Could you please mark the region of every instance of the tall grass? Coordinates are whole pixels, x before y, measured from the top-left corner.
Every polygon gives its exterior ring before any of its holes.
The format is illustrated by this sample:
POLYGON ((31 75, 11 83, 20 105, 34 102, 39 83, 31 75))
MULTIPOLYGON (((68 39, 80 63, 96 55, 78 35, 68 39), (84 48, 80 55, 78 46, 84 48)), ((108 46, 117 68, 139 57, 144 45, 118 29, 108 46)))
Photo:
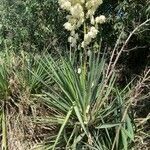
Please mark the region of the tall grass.
POLYGON ((40 68, 36 62, 37 60, 38 62, 38 57, 36 57, 36 59, 35 63, 30 64, 33 59, 33 57, 31 61, 31 55, 27 53, 23 52, 22 52, 18 55, 12 52, 6 51, 5 53, 1 53, 0 60, 0 115, 1 145, 1 149, 5 150, 10 149, 14 149, 17 145, 18 149, 22 149, 25 145, 23 147, 23 143, 24 139, 28 139, 30 138, 25 136, 29 136, 30 130, 34 130, 34 128, 31 119, 34 113, 34 110, 32 94, 39 93, 41 90, 42 85, 39 81, 30 71, 35 72, 33 73, 41 77, 44 81, 47 80, 44 71, 41 67, 40 68), (28 126, 28 124, 32 124, 32 126, 28 126), (17 135, 19 137, 16 137, 16 133, 17 135))

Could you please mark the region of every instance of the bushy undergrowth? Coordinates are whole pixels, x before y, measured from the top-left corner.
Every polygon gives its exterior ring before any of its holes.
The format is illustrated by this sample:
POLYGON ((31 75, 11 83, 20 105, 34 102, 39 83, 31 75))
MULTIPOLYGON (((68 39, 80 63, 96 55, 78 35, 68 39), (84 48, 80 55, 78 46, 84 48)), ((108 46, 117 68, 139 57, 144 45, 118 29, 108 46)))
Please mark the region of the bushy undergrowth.
MULTIPOLYGON (((22 52, 19 56, 12 53, 6 53, 1 56, 0 80, 1 90, 1 115, 2 147, 5 149, 14 149, 16 145, 20 149, 30 149, 34 144, 34 149, 59 149, 60 147, 64 149, 115 149, 129 149, 134 145, 134 141, 136 128, 132 107, 139 97, 143 84, 149 80, 149 71, 136 85, 131 82, 123 88, 118 87, 116 83, 117 76, 114 71, 109 78, 106 78, 107 67, 105 59, 105 55, 101 56, 93 54, 89 57, 88 74, 86 74, 82 63, 77 64, 66 58, 53 59, 49 54, 42 56, 32 56, 26 53, 22 52), (32 60, 32 64, 28 63, 32 60)), ((147 119, 142 124, 139 120, 139 126, 148 121, 147 119)))

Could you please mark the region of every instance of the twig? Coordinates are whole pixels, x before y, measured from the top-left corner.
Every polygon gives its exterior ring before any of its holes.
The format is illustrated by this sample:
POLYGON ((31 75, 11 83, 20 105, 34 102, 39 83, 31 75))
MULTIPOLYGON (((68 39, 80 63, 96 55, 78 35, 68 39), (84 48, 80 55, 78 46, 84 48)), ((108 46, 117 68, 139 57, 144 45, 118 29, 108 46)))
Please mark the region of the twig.
MULTIPOLYGON (((116 57, 116 58, 113 64, 109 74, 107 78, 107 80, 108 80, 113 72, 115 66, 118 60, 126 45, 129 41, 133 34, 140 28, 148 22, 150 21, 150 19, 147 19, 147 20, 135 28, 130 34, 120 50, 117 56, 116 57)), ((130 98, 128 101, 129 102, 124 112, 124 114, 122 118, 122 120, 123 122, 125 118, 128 110, 133 101, 139 94, 138 92, 141 84, 139 84, 135 87, 137 87, 135 94, 135 96, 130 98)), ((121 129, 121 125, 120 125, 117 131, 113 144, 111 150, 114 150, 116 143, 116 141, 119 135, 121 129)), ((144 80, 149 73, 149 70, 148 70, 143 79, 142 82, 142 84, 144 80)))
POLYGON ((107 78, 109 79, 112 74, 114 69, 117 62, 125 47, 134 33, 140 28, 150 21, 150 19, 147 19, 147 20, 135 28, 130 34, 121 48, 117 56, 116 57, 116 58, 109 73, 108 74, 107 78))
POLYGON ((111 56, 108 67, 106 74, 106 78, 108 76, 109 70, 110 70, 113 58, 114 58, 115 52, 116 51, 121 39, 124 29, 122 29, 122 31, 119 36, 117 40, 114 48, 112 52, 111 56))
POLYGON ((138 46, 140 47, 137 46, 136 47, 129 49, 123 50, 123 52, 128 52, 138 49, 143 49, 147 47, 148 46, 140 46, 142 47, 138 46))

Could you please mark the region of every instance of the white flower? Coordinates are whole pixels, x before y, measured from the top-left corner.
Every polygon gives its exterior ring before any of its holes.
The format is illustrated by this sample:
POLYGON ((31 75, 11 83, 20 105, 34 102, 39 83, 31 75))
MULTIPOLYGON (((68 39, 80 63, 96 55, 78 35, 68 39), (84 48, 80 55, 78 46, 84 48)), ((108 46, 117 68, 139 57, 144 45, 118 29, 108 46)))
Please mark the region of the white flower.
POLYGON ((91 1, 87 1, 85 5, 87 9, 89 9, 93 6, 92 5, 91 1))
POLYGON ((73 6, 70 8, 70 12, 72 16, 79 17, 81 15, 83 15, 83 8, 78 2, 77 4, 73 6))
POLYGON ((93 87, 94 86, 94 82, 93 81, 91 87, 93 87))
POLYGON ((75 47, 77 42, 78 36, 77 32, 76 34, 74 33, 75 34, 71 34, 73 35, 68 38, 68 42, 71 43, 71 47, 75 47))
POLYGON ((78 68, 78 69, 77 73, 80 74, 81 74, 81 68, 78 68))
POLYGON ((91 38, 95 38, 98 32, 98 30, 93 26, 92 26, 89 33, 88 34, 91 38))
POLYGON ((75 29, 76 27, 76 25, 78 21, 76 18, 70 17, 68 20, 69 23, 73 26, 74 26, 75 29))
POLYGON ((75 47, 77 42, 75 38, 70 36, 68 39, 68 43, 69 42, 71 47, 75 47))
POLYGON ((72 27, 71 23, 67 22, 62 26, 64 26, 66 30, 70 31, 73 30, 73 25, 72 27))
POLYGON ((85 46, 84 40, 81 44, 81 47, 84 48, 85 46))
POLYGON ((81 44, 81 47, 84 47, 90 44, 93 38, 95 38, 98 32, 98 31, 93 25, 90 29, 90 30, 86 35, 85 33, 84 40, 81 44))
POLYGON ((65 9, 69 11, 71 6, 71 3, 68 1, 67 1, 61 4, 61 6, 62 9, 65 9))
POLYGON ((100 16, 95 18, 96 23, 98 23, 102 24, 106 22, 106 17, 104 15, 100 15, 100 16))
POLYGON ((102 4, 102 0, 90 0, 88 1, 87 1, 85 5, 87 9, 87 15, 86 13, 87 18, 88 18, 93 15, 94 15, 97 8, 102 4))
POLYGON ((94 5, 96 7, 102 4, 104 2, 101 0, 91 0, 91 2, 94 8, 94 5))
POLYGON ((75 47, 77 42, 76 41, 74 38, 72 42, 70 45, 71 47, 75 47))
POLYGON ((77 23, 76 25, 78 29, 83 23, 84 21, 84 18, 80 18, 77 23))
POLYGON ((94 15, 95 11, 96 10, 90 9, 89 9, 86 15, 87 19, 88 18, 93 15, 94 15))
POLYGON ((91 36, 88 34, 86 34, 84 38, 85 43, 90 43, 91 41, 91 36))
POLYGON ((95 23, 94 17, 92 15, 91 20, 91 24, 94 25, 95 23))
POLYGON ((58 1, 59 5, 61 5, 67 0, 60 0, 58 1))
POLYGON ((78 39, 79 37, 77 32, 74 36, 75 39, 78 39))
POLYGON ((75 35, 75 31, 73 29, 70 34, 72 35, 70 36, 74 36, 75 35))
POLYGON ((81 0, 81 3, 85 3, 85 0, 81 0))
POLYGON ((73 37, 71 35, 68 39, 68 42, 71 43, 72 43, 73 39, 73 37))
POLYGON ((83 7, 78 3, 77 4, 73 6, 70 8, 70 12, 73 17, 80 18, 84 17, 83 7))

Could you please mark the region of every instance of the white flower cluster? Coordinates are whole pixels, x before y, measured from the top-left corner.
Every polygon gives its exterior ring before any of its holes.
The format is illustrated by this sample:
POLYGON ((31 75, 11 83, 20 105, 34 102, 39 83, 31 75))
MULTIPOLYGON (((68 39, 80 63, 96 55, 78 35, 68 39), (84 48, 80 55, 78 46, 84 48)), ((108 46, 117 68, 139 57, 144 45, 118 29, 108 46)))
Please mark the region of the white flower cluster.
POLYGON ((64 25, 65 29, 71 32, 71 36, 68 38, 68 42, 70 42, 72 47, 76 46, 76 45, 78 38, 78 34, 75 33, 75 29, 76 30, 84 23, 85 19, 86 19, 90 18, 92 26, 87 34, 84 35, 84 40, 82 43, 82 45, 83 47, 90 44, 91 40, 96 37, 97 33, 98 33, 98 29, 96 28, 96 24, 100 23, 101 24, 105 22, 106 20, 105 16, 101 15, 102 16, 96 17, 94 20, 94 15, 97 8, 102 4, 102 0, 58 0, 59 4, 62 9, 68 11, 69 13, 70 14, 66 17, 68 21, 64 25))
POLYGON ((74 47, 76 46, 76 43, 78 38, 78 34, 73 31, 72 30, 71 35, 68 39, 68 42, 71 43, 71 46, 74 47))
POLYGON ((98 32, 98 31, 93 25, 90 29, 90 30, 86 35, 85 33, 84 40, 81 45, 83 47, 84 47, 90 44, 92 39, 94 39, 96 36, 98 32))
POLYGON ((86 4, 85 4, 87 11, 86 17, 88 18, 94 15, 96 10, 97 10, 97 8, 104 2, 101 0, 87 0, 86 4))
POLYGON ((96 23, 98 23, 102 24, 106 22, 106 17, 103 15, 100 16, 95 18, 96 23))
POLYGON ((102 24, 106 22, 106 17, 104 15, 100 15, 102 16, 99 16, 94 19, 93 15, 91 18, 91 24, 94 26, 92 26, 87 34, 85 34, 84 39, 84 40, 81 45, 83 47, 84 47, 90 44, 92 40, 92 39, 96 38, 96 37, 98 33, 98 28, 97 24, 102 24))

